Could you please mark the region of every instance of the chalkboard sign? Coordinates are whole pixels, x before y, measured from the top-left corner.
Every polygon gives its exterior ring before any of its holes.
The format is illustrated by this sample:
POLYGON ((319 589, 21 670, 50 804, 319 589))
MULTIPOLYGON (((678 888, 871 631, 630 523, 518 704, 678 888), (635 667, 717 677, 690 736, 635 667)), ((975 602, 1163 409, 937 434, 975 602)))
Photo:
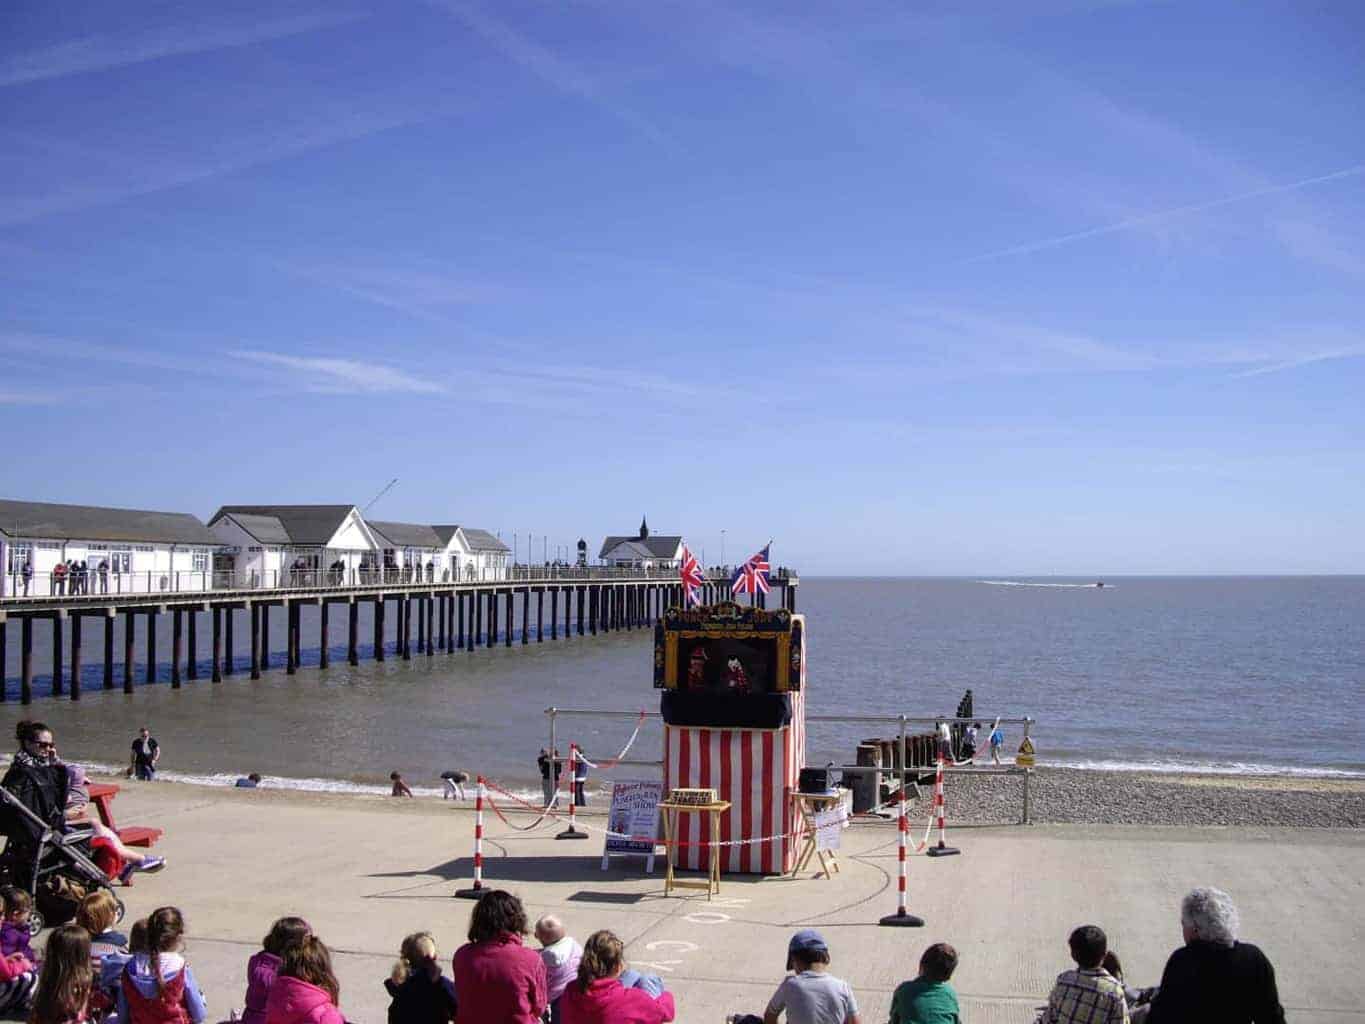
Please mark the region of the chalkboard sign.
POLYGON ((612 783, 612 793, 601 870, 606 870, 610 856, 643 856, 647 858, 646 871, 652 873, 653 869, 659 816, 659 806, 663 793, 663 783, 655 781, 620 781, 612 783))

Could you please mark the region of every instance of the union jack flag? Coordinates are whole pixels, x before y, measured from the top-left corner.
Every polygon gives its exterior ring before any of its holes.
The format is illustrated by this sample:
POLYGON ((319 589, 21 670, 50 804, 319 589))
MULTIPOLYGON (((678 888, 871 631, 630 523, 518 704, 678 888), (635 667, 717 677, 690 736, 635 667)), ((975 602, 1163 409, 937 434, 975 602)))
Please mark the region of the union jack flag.
POLYGON ((743 594, 770 593, 769 574, 770 569, 769 558, 770 543, 736 569, 732 577, 731 584, 732 595, 743 594))
POLYGON ((703 574, 696 558, 684 544, 682 551, 682 557, 680 565, 680 580, 684 589, 685 601, 685 607, 698 607, 701 602, 701 588, 704 581, 703 574))

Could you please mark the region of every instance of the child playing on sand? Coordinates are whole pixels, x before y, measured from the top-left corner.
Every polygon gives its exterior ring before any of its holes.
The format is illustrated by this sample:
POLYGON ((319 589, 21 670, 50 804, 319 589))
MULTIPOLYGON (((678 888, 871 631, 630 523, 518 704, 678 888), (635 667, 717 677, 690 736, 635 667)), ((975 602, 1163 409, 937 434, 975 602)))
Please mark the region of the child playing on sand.
POLYGON ((206 1004, 190 967, 180 952, 185 928, 182 913, 176 907, 161 907, 147 917, 147 949, 136 953, 122 971, 117 998, 120 1024, 160 1024, 168 1020, 202 1024, 206 1017, 206 1004))
POLYGON ((241 1018, 242 1024, 265 1024, 268 995, 286 953, 312 933, 308 922, 299 917, 290 916, 277 919, 262 942, 262 948, 248 960, 248 980, 244 1003, 245 1007, 241 1018))
POLYGON ((399 961, 395 964, 391 976, 383 982, 392 999, 388 1014, 389 1024, 445 1024, 454 1019, 457 1009, 456 994, 453 982, 442 975, 437 948, 431 933, 419 932, 407 936, 402 942, 399 961))
POLYGON ((7 957, 17 952, 23 954, 31 963, 38 960, 30 945, 31 936, 29 921, 32 910, 32 897, 25 889, 11 885, 0 887, 0 898, 3 902, 3 921, 0 925, 0 956, 7 957))
POLYGON ((945 943, 936 943, 925 950, 919 961, 919 974, 915 979, 902 983, 894 992, 890 1015, 890 1024, 960 1024, 960 1011, 955 991, 948 983, 958 963, 958 955, 953 947, 945 943))
POLYGON ((42 971, 33 994, 33 1006, 29 1018, 30 1024, 81 1024, 89 1018, 93 979, 90 967, 90 945, 88 933, 79 925, 69 924, 54 930, 48 938, 42 971))
POLYGON ((401 773, 395 771, 390 774, 390 779, 392 783, 391 796, 413 798, 413 794, 410 788, 403 779, 401 773))
POLYGON ((1004 740, 1004 733, 1000 725, 1000 720, 997 718, 994 722, 989 737, 989 743, 990 753, 993 763, 998 766, 1001 765, 1000 752, 1003 746, 1004 740))
POLYGON ((541 946, 540 955, 546 966, 547 982, 551 1024, 560 1024, 559 1001, 567 986, 576 978, 583 954, 583 947, 567 933, 559 918, 553 915, 544 915, 535 923, 535 935, 541 946))

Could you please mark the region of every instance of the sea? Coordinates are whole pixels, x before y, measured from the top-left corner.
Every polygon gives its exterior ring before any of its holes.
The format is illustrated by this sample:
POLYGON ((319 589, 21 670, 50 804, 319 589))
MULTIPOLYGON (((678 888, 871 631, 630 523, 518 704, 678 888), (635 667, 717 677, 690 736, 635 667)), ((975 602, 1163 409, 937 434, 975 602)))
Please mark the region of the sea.
MULTIPOLYGON (((802 578, 798 606, 807 619, 809 715, 842 716, 951 716, 969 687, 979 719, 1028 717, 1039 763, 1116 770, 1365 778, 1365 577, 1128 577, 1106 579, 1018 578, 802 578)), ((39 718, 54 728, 63 757, 95 767, 122 768, 137 729, 146 724, 161 743, 163 776, 208 784, 225 784, 253 770, 274 787, 384 793, 390 771, 400 771, 416 790, 437 791, 439 773, 453 768, 484 775, 517 794, 537 791, 536 754, 550 742, 549 707, 627 712, 626 717, 557 717, 556 743, 578 742, 592 760, 659 758, 661 726, 636 714, 659 709, 652 683, 652 629, 546 640, 508 646, 400 660, 392 649, 380 664, 364 646, 359 667, 346 665, 344 647, 333 647, 330 668, 318 668, 316 610, 305 611, 303 666, 293 677, 283 671, 283 620, 277 608, 272 622, 273 666, 259 681, 249 680, 247 621, 238 613, 235 674, 217 685, 209 682, 207 615, 199 620, 199 678, 172 690, 167 663, 147 685, 139 663, 135 693, 121 692, 122 619, 117 623, 115 690, 102 690, 100 623, 86 620, 82 700, 50 696, 50 675, 39 675, 32 707, 18 705, 18 630, 12 624, 1 717, 7 728, 22 717, 39 718)), ((860 740, 897 735, 894 724, 811 722, 807 761, 851 763, 860 740)), ((50 673, 47 625, 35 628, 35 661, 50 673)), ((648 767, 618 765, 611 778, 650 777, 648 767)), ((168 658, 170 615, 162 615, 157 650, 168 658)), ((1006 751, 1017 749, 1022 727, 1006 725, 1006 751)), ((332 638, 345 644, 344 618, 333 617, 332 638)), ((364 611, 360 637, 373 637, 364 611)))

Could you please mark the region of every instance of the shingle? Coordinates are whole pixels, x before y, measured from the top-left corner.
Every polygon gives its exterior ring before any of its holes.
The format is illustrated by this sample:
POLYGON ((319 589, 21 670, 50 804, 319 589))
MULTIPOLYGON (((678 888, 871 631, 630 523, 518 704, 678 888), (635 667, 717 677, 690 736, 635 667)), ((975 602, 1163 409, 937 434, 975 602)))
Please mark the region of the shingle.
POLYGON ((482 551, 501 551, 505 552, 511 550, 503 542, 490 532, 466 527, 462 527, 462 532, 471 550, 482 551))

